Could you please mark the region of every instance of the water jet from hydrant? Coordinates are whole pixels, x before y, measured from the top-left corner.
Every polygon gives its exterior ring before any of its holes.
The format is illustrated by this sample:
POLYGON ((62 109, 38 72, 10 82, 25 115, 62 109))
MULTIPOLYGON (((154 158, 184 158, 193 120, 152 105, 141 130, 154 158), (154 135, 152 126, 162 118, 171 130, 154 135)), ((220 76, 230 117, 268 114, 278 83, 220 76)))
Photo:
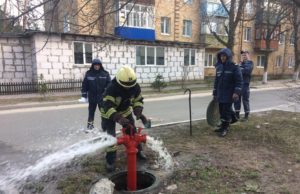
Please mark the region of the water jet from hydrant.
POLYGON ((64 149, 44 157, 37 161, 36 164, 20 170, 15 170, 9 173, 9 175, 4 177, 0 176, 0 194, 1 190, 11 192, 12 190, 16 190, 18 185, 25 181, 29 177, 38 178, 40 177, 50 170, 55 168, 70 161, 76 157, 84 155, 90 153, 92 153, 100 149, 103 149, 109 146, 115 145, 117 141, 116 138, 106 133, 100 133, 99 136, 79 142, 64 149))

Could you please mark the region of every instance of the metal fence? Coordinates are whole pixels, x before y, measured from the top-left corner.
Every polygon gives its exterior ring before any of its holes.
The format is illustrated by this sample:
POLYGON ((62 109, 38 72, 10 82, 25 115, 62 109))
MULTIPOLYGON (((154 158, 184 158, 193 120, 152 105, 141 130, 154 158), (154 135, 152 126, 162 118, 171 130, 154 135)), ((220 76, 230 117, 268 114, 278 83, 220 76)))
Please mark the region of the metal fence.
POLYGON ((0 83, 0 95, 13 95, 22 94, 39 93, 43 93, 52 92, 50 93, 57 92, 69 92, 80 91, 82 84, 82 80, 62 80, 60 81, 49 81, 29 82, 8 83, 0 83))

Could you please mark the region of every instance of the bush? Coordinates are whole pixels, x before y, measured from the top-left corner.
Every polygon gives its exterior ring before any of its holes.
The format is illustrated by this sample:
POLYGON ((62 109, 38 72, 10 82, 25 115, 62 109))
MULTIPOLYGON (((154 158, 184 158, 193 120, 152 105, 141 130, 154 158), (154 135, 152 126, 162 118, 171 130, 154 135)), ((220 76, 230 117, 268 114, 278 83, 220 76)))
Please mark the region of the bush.
POLYGON ((40 78, 39 76, 40 82, 38 84, 38 90, 41 95, 43 95, 43 97, 46 97, 46 93, 48 92, 48 87, 46 83, 44 81, 43 83, 44 76, 43 78, 43 74, 40 74, 40 78))
POLYGON ((158 90, 160 92, 162 88, 164 88, 168 85, 162 80, 164 79, 162 75, 157 75, 154 82, 151 84, 151 87, 158 90))

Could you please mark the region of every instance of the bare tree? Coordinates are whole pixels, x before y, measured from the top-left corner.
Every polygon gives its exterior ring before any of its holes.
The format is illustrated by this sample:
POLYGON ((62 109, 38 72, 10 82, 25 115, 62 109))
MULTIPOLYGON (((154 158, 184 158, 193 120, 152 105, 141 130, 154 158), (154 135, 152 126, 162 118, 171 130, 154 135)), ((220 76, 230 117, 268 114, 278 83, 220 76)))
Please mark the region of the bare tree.
POLYGON ((209 12, 205 6, 202 7, 202 15, 202 19, 208 27, 210 31, 213 35, 221 44, 230 49, 233 50, 235 42, 235 40, 236 30, 240 21, 243 20, 243 14, 245 6, 247 2, 247 0, 230 0, 232 1, 219 0, 221 6, 213 10, 213 12, 209 12), (226 34, 227 38, 228 39, 224 39, 224 34, 226 34), (224 33, 223 31, 224 28, 224 33))
POLYGON ((294 39, 292 40, 294 43, 294 54, 295 52, 294 58, 295 64, 294 68, 293 81, 297 81, 299 77, 300 59, 300 55, 295 53, 300 53, 299 43, 300 39, 299 35, 300 31, 300 12, 299 10, 300 8, 296 6, 292 6, 291 25, 292 23, 293 29, 293 36, 290 38, 294 39))
POLYGON ((297 7, 300 7, 300 0, 292 0, 297 7))
POLYGON ((290 9, 289 2, 291 1, 285 0, 263 0, 257 1, 256 22, 256 26, 257 34, 260 34, 260 38, 265 44, 265 48, 261 49, 265 56, 264 67, 263 83, 266 84, 268 80, 268 70, 269 56, 274 49, 272 44, 278 41, 280 33, 280 28, 283 22, 287 20, 287 19, 290 14, 290 9))

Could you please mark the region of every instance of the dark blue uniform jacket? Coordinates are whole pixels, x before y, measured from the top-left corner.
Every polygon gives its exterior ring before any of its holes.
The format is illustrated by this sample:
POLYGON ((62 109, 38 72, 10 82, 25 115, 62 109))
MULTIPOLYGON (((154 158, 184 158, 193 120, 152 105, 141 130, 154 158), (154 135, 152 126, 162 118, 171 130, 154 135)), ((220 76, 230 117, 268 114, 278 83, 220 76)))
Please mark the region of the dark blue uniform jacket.
POLYGON ((253 68, 253 62, 250 60, 246 60, 248 61, 242 62, 240 66, 243 78, 243 81, 244 85, 249 86, 250 81, 251 79, 251 75, 253 68))
POLYGON ((103 94, 105 90, 105 89, 111 81, 111 79, 109 73, 103 69, 103 67, 98 71, 95 70, 92 64, 92 67, 87 71, 82 84, 82 91, 81 89, 82 97, 88 98, 89 102, 92 103, 101 103, 103 99, 103 94))
POLYGON ((219 103, 232 103, 233 101, 232 97, 233 93, 236 93, 240 95, 243 82, 242 78, 242 74, 240 68, 232 62, 232 55, 230 50, 226 48, 223 48, 217 55, 217 62, 215 66, 216 68, 216 75, 214 85, 213 95, 217 97, 219 103), (227 60, 223 65, 220 58, 220 57, 221 54, 225 54, 227 56, 227 60))

